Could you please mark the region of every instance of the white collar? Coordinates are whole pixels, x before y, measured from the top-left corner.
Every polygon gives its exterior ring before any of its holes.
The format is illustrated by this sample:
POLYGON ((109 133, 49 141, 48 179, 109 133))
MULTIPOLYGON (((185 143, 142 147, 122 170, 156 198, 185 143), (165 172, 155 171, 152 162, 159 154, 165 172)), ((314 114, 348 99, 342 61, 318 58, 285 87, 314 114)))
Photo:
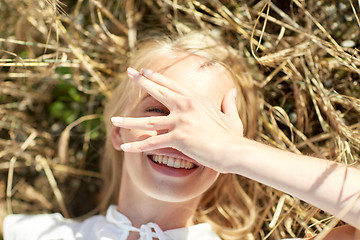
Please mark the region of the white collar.
POLYGON ((220 239, 217 235, 211 228, 210 224, 204 223, 195 225, 185 228, 180 228, 164 231, 161 230, 159 226, 155 223, 150 222, 142 225, 138 228, 134 227, 129 219, 124 215, 117 211, 117 206, 113 205, 108 208, 106 216, 107 221, 128 232, 132 231, 139 232, 140 236, 139 240, 152 240, 153 238, 157 238, 160 240, 196 239, 199 239, 199 236, 204 237, 208 236, 208 238, 203 239, 220 239))

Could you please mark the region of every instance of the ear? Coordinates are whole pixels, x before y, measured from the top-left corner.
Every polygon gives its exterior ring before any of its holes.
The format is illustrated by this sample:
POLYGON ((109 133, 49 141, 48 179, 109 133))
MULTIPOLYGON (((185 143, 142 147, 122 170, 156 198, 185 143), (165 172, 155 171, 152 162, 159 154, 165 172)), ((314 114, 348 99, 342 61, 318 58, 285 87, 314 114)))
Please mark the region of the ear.
POLYGON ((121 135, 121 128, 119 127, 114 127, 111 133, 111 138, 112 144, 115 150, 122 151, 121 147, 120 147, 123 142, 121 135))

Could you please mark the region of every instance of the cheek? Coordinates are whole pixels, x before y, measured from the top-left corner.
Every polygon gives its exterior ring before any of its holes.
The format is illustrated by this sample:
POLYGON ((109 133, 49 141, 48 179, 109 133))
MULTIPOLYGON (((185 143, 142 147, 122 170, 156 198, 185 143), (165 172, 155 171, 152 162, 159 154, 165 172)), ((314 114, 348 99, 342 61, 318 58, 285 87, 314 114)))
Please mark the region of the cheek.
POLYGON ((210 188, 216 181, 220 174, 212 169, 206 168, 201 174, 201 176, 196 180, 195 178, 191 187, 190 187, 194 193, 196 195, 200 195, 202 194, 210 188))
POLYGON ((208 177, 206 179, 206 184, 203 184, 207 186, 206 189, 206 190, 212 186, 216 181, 218 178, 220 174, 220 173, 215 171, 211 169, 208 169, 209 173, 208 172, 208 177))

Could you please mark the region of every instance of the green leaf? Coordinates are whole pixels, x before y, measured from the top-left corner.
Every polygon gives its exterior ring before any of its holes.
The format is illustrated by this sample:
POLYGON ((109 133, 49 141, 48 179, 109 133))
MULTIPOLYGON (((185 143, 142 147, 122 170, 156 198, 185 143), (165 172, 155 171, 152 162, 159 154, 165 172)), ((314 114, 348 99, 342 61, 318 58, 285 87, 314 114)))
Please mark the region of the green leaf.
POLYGON ((90 139, 93 140, 97 139, 100 135, 99 131, 91 131, 90 135, 90 139))
POLYGON ((72 74, 72 68, 68 67, 57 67, 55 71, 57 73, 61 75, 72 74))
POLYGON ((78 117, 78 113, 75 111, 71 109, 66 109, 63 113, 63 118, 62 116, 63 121, 67 124, 69 124, 76 120, 78 117))
POLYGON ((57 101, 53 102, 49 107, 49 111, 50 115, 51 116, 55 118, 61 118, 61 116, 62 116, 64 112, 67 107, 63 102, 59 101, 57 101))
POLYGON ((76 88, 70 88, 68 91, 68 93, 73 100, 80 103, 82 102, 82 98, 80 94, 79 93, 76 88))

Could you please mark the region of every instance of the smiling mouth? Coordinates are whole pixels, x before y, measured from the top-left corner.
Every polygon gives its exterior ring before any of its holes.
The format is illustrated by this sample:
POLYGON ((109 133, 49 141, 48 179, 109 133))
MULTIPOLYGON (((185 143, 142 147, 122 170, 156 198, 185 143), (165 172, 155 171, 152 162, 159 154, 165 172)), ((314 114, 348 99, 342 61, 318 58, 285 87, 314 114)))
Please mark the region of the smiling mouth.
POLYGON ((154 163, 159 164, 165 165, 172 168, 179 169, 183 169, 190 170, 195 168, 198 167, 198 166, 193 163, 186 161, 187 160, 177 158, 160 155, 149 155, 149 157, 154 163))

